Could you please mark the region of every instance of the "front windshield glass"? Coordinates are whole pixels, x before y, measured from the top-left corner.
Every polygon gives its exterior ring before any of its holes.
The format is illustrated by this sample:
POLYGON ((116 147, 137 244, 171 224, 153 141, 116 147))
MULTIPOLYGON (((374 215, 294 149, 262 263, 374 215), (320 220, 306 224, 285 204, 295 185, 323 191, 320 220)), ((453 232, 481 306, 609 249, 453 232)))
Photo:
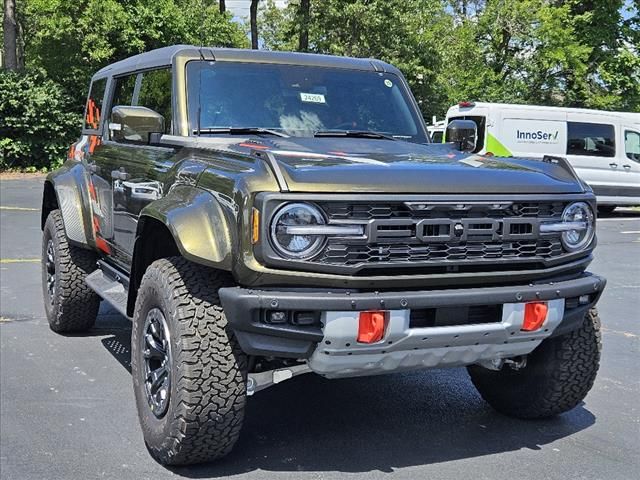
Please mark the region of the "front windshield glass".
POLYGON ((417 113, 410 102, 410 94, 395 74, 345 69, 273 64, 192 61, 187 64, 188 101, 190 129, 195 135, 199 128, 201 135, 214 134, 216 129, 235 128, 260 128, 274 130, 293 136, 314 136, 317 132, 336 131, 374 132, 401 139, 422 143, 428 142, 417 113))

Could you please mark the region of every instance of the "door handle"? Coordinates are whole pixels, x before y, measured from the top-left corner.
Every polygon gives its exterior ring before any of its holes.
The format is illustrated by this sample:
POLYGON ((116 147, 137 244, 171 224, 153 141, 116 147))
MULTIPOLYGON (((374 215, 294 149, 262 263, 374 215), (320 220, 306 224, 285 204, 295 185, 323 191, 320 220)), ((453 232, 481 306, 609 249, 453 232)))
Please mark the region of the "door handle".
POLYGON ((627 164, 624 164, 623 167, 625 170, 629 170, 631 169, 631 165, 627 164))
POLYGON ((611 166, 609 167, 616 168, 618 167, 618 164, 614 162, 609 164, 611 166))

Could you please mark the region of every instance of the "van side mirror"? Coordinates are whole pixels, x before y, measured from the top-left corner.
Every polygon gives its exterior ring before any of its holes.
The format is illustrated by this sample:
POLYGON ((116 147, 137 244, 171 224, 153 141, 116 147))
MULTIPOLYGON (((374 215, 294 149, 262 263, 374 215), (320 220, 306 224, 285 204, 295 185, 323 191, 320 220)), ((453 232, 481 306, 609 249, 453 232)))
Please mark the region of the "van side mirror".
POLYGON ((113 141, 141 143, 148 144, 152 134, 160 133, 164 133, 164 129, 165 121, 162 115, 146 107, 138 106, 120 106, 113 106, 109 125, 110 137, 113 141))
POLYGON ((446 131, 446 141, 456 143, 460 151, 466 151, 471 152, 475 150, 477 141, 477 126, 475 122, 471 120, 456 119, 451 121, 447 126, 446 131))

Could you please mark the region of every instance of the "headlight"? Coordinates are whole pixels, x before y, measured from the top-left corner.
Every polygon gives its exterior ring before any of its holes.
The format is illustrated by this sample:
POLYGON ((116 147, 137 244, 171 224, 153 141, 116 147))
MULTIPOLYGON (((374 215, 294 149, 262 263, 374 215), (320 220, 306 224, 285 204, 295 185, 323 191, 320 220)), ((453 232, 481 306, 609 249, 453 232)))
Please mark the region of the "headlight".
POLYGON ((571 251, 579 250, 585 247, 592 241, 594 234, 594 218, 593 211, 587 203, 581 202, 576 202, 567 206, 564 210, 562 216, 562 221, 566 228, 562 234, 562 242, 566 250, 571 251))
POLYGON ((324 217, 319 209, 309 204, 301 203, 293 203, 283 206, 274 216, 271 225, 271 239, 276 250, 283 256, 296 259, 309 258, 319 251, 325 241, 325 236, 314 233, 313 229, 309 230, 299 227, 308 227, 324 225, 326 223, 324 217))

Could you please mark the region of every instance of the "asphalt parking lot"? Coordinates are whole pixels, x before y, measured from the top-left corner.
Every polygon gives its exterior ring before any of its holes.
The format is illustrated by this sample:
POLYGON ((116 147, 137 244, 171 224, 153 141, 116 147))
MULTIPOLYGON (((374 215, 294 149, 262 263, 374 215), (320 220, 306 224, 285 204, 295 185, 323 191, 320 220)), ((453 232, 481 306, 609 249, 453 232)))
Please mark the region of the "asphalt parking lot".
POLYGON ((42 178, 0 180, 0 477, 5 480, 54 479, 240 478, 267 479, 403 478, 408 479, 625 479, 640 478, 640 279, 640 211, 615 212, 598 223, 599 244, 591 270, 607 277, 609 283, 599 305, 603 326, 603 358, 597 383, 582 405, 556 419, 545 421, 517 421, 494 413, 477 395, 463 369, 441 370, 367 378, 329 381, 308 374, 251 397, 244 429, 234 452, 221 462, 193 468, 169 470, 155 463, 146 451, 137 422, 129 369, 130 322, 103 305, 95 329, 82 336, 59 336, 49 330, 43 311, 40 282, 40 201, 42 178))

